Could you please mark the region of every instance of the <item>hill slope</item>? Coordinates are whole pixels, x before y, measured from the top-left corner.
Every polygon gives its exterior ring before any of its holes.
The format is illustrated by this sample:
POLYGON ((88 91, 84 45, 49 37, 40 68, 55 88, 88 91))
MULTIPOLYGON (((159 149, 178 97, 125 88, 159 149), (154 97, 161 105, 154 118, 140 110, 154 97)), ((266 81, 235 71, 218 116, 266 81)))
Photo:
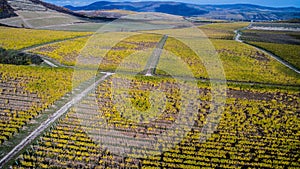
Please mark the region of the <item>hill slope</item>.
POLYGON ((15 13, 13 8, 8 4, 6 0, 1 0, 0 9, 0 19, 5 18, 14 17, 12 16, 17 16, 15 13))
POLYGON ((65 25, 77 23, 86 22, 83 18, 84 16, 78 13, 76 13, 68 9, 61 7, 56 6, 52 4, 46 3, 39 0, 1 0, 2 6, 0 16, 0 24, 17 27, 38 28, 46 28, 50 26, 61 25, 65 25))
POLYGON ((58 12, 61 12, 67 14, 74 15, 72 16, 84 17, 84 16, 78 13, 76 13, 66 8, 57 6, 52 4, 48 3, 38 0, 29 0, 32 2, 36 4, 39 4, 46 7, 46 8, 54 10, 58 12))

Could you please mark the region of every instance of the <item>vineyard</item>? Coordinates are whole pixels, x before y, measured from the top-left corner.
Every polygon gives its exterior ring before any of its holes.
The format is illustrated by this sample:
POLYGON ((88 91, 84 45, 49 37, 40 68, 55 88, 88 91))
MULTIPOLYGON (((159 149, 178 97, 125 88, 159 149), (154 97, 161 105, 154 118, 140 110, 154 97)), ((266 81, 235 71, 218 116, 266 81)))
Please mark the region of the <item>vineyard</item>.
POLYGON ((38 54, 52 58, 65 65, 75 65, 76 61, 76 59, 81 50, 84 46, 86 42, 87 42, 89 37, 85 37, 83 38, 75 39, 62 42, 60 42, 32 49, 32 50, 29 51, 36 54, 38 54))
POLYGON ((18 50, 29 47, 50 42, 55 41, 71 38, 73 38, 79 36, 89 35, 91 33, 73 32, 53 31, 42 30, 22 29, 0 27, 0 47, 4 48, 5 49, 11 49, 18 50))
MULTIPOLYGON (((259 51, 250 46, 233 41, 225 40, 211 40, 223 64, 225 74, 227 80, 231 80, 251 82, 271 83, 278 84, 291 84, 300 85, 299 75, 293 72, 279 63, 275 60, 270 57, 265 53, 259 51)), ((200 55, 200 59, 191 49, 181 42, 173 38, 169 38, 167 41, 164 49, 174 54, 187 63, 192 72, 195 77, 207 78, 207 73, 200 55)), ((176 57, 169 56, 166 54, 161 56, 161 61, 158 65, 157 70, 162 69, 163 66, 171 63, 175 64, 178 62, 176 57)), ((178 69, 177 74, 184 77, 185 69, 178 69)), ((298 53, 295 50, 290 50, 290 52, 298 53)), ((165 73, 157 71, 158 74, 163 74, 165 73)))
MULTIPOLYGON (((125 143, 113 142, 123 135, 117 135, 112 132, 107 133, 110 129, 125 134, 124 138, 134 138, 146 143, 152 138, 156 138, 157 143, 166 143, 158 138, 159 134, 168 130, 169 124, 173 123, 181 108, 178 84, 172 79, 159 79, 129 78, 116 76, 99 85, 98 89, 60 120, 23 153, 16 160, 13 168, 50 168, 54 167, 65 168, 214 168, 218 167, 225 168, 242 168, 246 167, 257 168, 298 168, 300 164, 298 159, 299 153, 296 149, 300 146, 299 119, 299 113, 293 113, 299 111, 299 93, 261 92, 246 90, 239 90, 229 89, 224 113, 216 131, 205 143, 199 141, 201 131, 210 108, 210 92, 209 88, 198 87, 199 94, 195 122, 190 132, 174 147, 164 146, 167 150, 158 155, 159 147, 148 147, 149 156, 143 158, 142 150, 134 147, 127 147, 125 143), (144 121, 140 123, 139 118, 152 119, 152 115, 146 114, 140 115, 130 112, 131 107, 118 107, 114 102, 113 93, 119 91, 112 91, 110 86, 114 83, 120 83, 124 80, 132 83, 128 97, 135 108, 144 111, 149 109, 147 97, 151 91, 160 90, 166 95, 166 108, 151 122, 144 121), (104 147, 108 145, 122 149, 131 148, 126 156, 111 153, 104 147)), ((176 140, 177 134, 171 136, 176 140)))
POLYGON ((252 47, 232 41, 227 41, 217 40, 212 42, 219 53, 220 58, 223 62, 223 64, 227 78, 227 79, 231 80, 254 81, 258 82, 262 82, 277 84, 295 84, 299 85, 299 74, 297 74, 287 68, 279 63, 274 59, 269 56, 265 53, 257 50, 252 47))
MULTIPOLYGON (((0 88, 1 96, 0 100, 1 104, 1 137, 0 141, 1 145, 4 141, 8 140, 22 128, 46 109, 50 107, 54 102, 72 90, 72 81, 73 71, 66 69, 54 69, 35 67, 17 66, 0 64, 0 74, 1 86, 0 88)), ((77 79, 74 85, 77 85, 81 82, 86 80, 92 76, 88 72, 79 79, 77 79)))
MULTIPOLYGON (((270 54, 248 44, 266 49, 294 65, 299 67, 299 47, 297 43, 298 33, 250 30, 240 29, 249 26, 248 22, 206 24, 191 30, 184 25, 178 24, 173 30, 165 23, 163 30, 153 29, 141 27, 134 19, 124 23, 126 28, 117 32, 102 30, 95 33, 40 30, 0 27, 0 76, 0 158, 0 167, 17 169, 30 168, 140 168, 148 169, 171 168, 193 169, 204 168, 283 168, 295 169, 300 167, 299 153, 300 141, 300 75, 276 60, 270 54), (33 56, 39 56, 39 62, 52 61, 56 63, 53 67, 32 63, 33 56), (240 30, 245 41, 250 44, 241 43, 234 40, 236 30, 240 30), (274 38, 266 38, 274 32, 274 38), (17 62, 6 58, 15 58, 17 62), (290 38, 279 42, 284 37, 290 38), (10 155, 13 150, 16 154, 10 155)), ((158 23, 164 21, 154 20, 152 24, 158 23)))
MULTIPOLYGON (((222 63, 227 80, 235 81, 252 82, 265 83, 280 84, 299 85, 299 75, 275 60, 266 53, 245 44, 239 43, 233 40, 233 36, 229 39, 225 40, 221 38, 210 37, 202 28, 209 27, 212 29, 226 30, 234 35, 234 30, 242 28, 241 26, 248 26, 249 23, 223 23, 221 24, 214 24, 201 26, 199 27, 201 31, 199 37, 189 37, 186 29, 180 29, 147 31, 148 33, 169 34, 174 35, 177 37, 185 37, 180 39, 169 37, 164 48, 168 52, 162 54, 160 61, 157 67, 157 74, 166 75, 162 70, 169 65, 176 65, 171 67, 175 68, 176 75, 182 76, 186 76, 186 69, 176 69, 177 66, 182 66, 177 63, 181 60, 186 63, 193 74, 194 77, 199 78, 207 78, 207 74, 203 59, 210 59, 200 55, 199 58, 196 54, 188 45, 200 43, 205 43, 202 45, 212 45, 217 53, 222 63), (187 39, 184 43, 180 41, 182 39, 187 39), (175 56, 170 56, 171 52, 175 56), (199 41, 200 37, 204 39, 199 41)), ((294 49, 290 52, 296 52, 294 49)))
POLYGON ((154 48, 161 38, 163 36, 152 34, 140 34, 117 32, 112 33, 95 34, 91 37, 76 39, 43 46, 34 49, 29 52, 43 55, 57 60, 58 61, 63 64, 72 66, 76 65, 77 58, 80 54, 85 56, 87 55, 97 57, 102 60, 99 68, 102 70, 115 70, 121 62, 124 59, 129 56, 138 58, 132 59, 130 60, 136 60, 131 63, 125 63, 130 65, 126 67, 136 67, 140 69, 146 65, 140 61, 147 62, 147 61, 149 55, 139 55, 138 52, 144 51, 148 49, 150 50, 154 48), (111 48, 110 45, 111 41, 117 41, 117 44, 111 48), (124 36, 130 36, 129 38, 123 39, 124 36), (100 38, 101 44, 99 41, 100 38))
POLYGON ((299 60, 300 52, 299 54, 300 49, 299 45, 281 44, 268 43, 260 42, 248 42, 251 44, 259 47, 271 52, 285 60, 293 65, 297 68, 300 69, 300 58, 299 60))
POLYGON ((246 41, 248 43, 252 45, 256 46, 272 53, 299 69, 300 68, 299 61, 299 46, 300 42, 299 38, 300 34, 299 32, 289 31, 277 31, 257 30, 247 30, 242 32, 242 39, 246 41))

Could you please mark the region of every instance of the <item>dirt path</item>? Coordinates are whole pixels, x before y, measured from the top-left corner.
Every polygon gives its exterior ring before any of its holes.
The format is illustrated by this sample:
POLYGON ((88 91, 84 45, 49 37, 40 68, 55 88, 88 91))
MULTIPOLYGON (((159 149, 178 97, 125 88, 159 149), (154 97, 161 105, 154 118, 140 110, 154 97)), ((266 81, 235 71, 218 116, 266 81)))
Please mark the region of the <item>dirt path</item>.
POLYGON ((162 51, 166 42, 168 38, 167 34, 166 36, 165 34, 157 45, 149 59, 147 64, 145 68, 145 70, 147 70, 146 74, 144 75, 149 76, 153 76, 153 75, 155 72, 156 67, 159 61, 159 59, 162 53, 162 51))
POLYGON ((249 45, 264 53, 268 54, 268 55, 279 62, 283 65, 287 67, 297 73, 300 74, 300 70, 299 70, 289 63, 284 60, 280 57, 272 53, 261 48, 248 43, 241 40, 241 35, 242 37, 241 31, 243 30, 250 29, 248 28, 252 26, 252 22, 250 25, 244 28, 240 29, 234 31, 236 35, 235 37, 235 41, 249 45))
POLYGON ((16 155, 25 147, 29 144, 37 137, 47 128, 54 122, 67 112, 70 108, 81 100, 100 83, 102 82, 107 78, 113 74, 111 73, 106 73, 106 74, 94 83, 85 89, 80 93, 74 96, 72 100, 68 102, 64 105, 50 117, 45 121, 37 128, 30 134, 25 138, 7 154, 0 160, 0 168, 1 168, 16 155))
POLYGON ((28 28, 32 28, 32 25, 28 22, 27 22, 23 16, 23 14, 22 16, 19 12, 18 14, 18 11, 15 11, 15 12, 20 18, 23 22, 25 27, 28 28))
POLYGON ((58 66, 49 61, 45 59, 42 60, 48 65, 52 67, 58 67, 58 66))
MULTIPOLYGON (((34 28, 37 29, 43 29, 48 28, 59 27, 70 26, 74 25, 78 25, 78 23, 66 23, 68 24, 63 24, 51 25, 36 27, 34 28)), ((82 22, 81 24, 83 24, 82 22)))
POLYGON ((59 15, 51 16, 52 13, 49 13, 50 16, 38 17, 29 18, 25 18, 22 20, 29 21, 36 20, 45 19, 60 18, 64 18, 68 19, 69 17, 61 15, 59 15))
POLYGON ((79 36, 68 38, 57 40, 45 43, 32 46, 21 49, 21 52, 29 52, 30 50, 34 50, 34 49, 48 45, 54 44, 57 43, 64 42, 69 40, 73 40, 77 39, 91 36, 93 34, 89 34, 87 35, 79 36))

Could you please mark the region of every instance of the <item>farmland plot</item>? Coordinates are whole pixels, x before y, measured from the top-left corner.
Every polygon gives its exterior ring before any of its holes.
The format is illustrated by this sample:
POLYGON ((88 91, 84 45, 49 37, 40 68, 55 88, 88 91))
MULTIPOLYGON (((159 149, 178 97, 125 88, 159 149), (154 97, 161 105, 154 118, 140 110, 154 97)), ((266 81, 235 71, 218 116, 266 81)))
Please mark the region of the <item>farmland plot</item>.
POLYGON ((0 46, 5 49, 10 49, 19 50, 24 48, 31 47, 36 45, 43 44, 48 42, 60 40, 77 37, 78 36, 82 36, 90 34, 91 33, 84 32, 86 33, 78 32, 72 32, 54 31, 42 30, 22 29, 10 28, 4 27, 0 27, 0 46))
MULTIPOLYGON (((296 85, 300 83, 299 78, 299 74, 295 73, 279 63, 266 54, 250 46, 243 44, 238 43, 234 41, 224 40, 211 40, 212 46, 214 44, 215 50, 218 54, 223 65, 227 80, 239 81, 252 82, 269 83, 280 84, 291 84, 296 85)), ((178 59, 182 60, 186 63, 193 73, 194 76, 198 78, 208 78, 207 70, 204 65, 205 57, 198 56, 187 46, 190 44, 196 43, 197 40, 192 38, 189 40, 189 44, 185 44, 174 38, 170 37, 167 41, 164 49, 171 53, 175 56, 171 56, 165 52, 161 57, 159 65, 158 63, 157 72, 159 74, 165 74, 158 70, 163 69, 164 65, 176 65, 178 59)), ((178 68, 178 76, 184 76, 185 69, 179 69, 178 68), (181 70, 182 70, 182 73, 179 72, 181 70)))
POLYGON ((300 164, 296 159, 299 154, 296 149, 299 145, 299 117, 295 113, 299 108, 299 92, 272 92, 254 91, 250 89, 244 90, 229 89, 225 109, 216 131, 204 143, 199 139, 202 134, 202 128, 209 113, 211 104, 211 93, 208 87, 199 86, 195 116, 193 117, 195 121, 187 135, 181 139, 176 132, 169 137, 180 141, 173 146, 167 144, 163 146, 163 151, 157 146, 166 141, 155 137, 167 131, 178 117, 178 113, 182 108, 180 90, 174 79, 147 77, 139 77, 127 79, 121 76, 117 76, 99 85, 96 91, 91 94, 47 132, 42 135, 30 148, 17 159, 14 168, 29 167, 47 168, 56 166, 61 167, 80 168, 120 168, 124 167, 131 168, 200 168, 204 167, 213 168, 217 167, 228 168, 258 167, 267 168, 282 168, 286 167, 297 168, 300 164), (143 112, 142 114, 137 114, 127 111, 114 102, 114 92, 111 87, 113 83, 122 83, 123 80, 129 80, 132 85, 129 89, 128 98, 133 107, 143 112), (165 94, 166 107, 154 110, 162 110, 153 119, 152 114, 147 114, 147 110, 151 110, 151 99, 156 99, 149 96, 149 92, 159 89, 165 94), (156 138, 156 144, 142 149, 130 145, 133 141, 146 142, 151 141, 151 138, 156 138), (117 154, 112 148, 123 150, 128 149, 126 154, 117 154), (120 137, 126 140, 123 142, 116 142, 120 137), (112 130, 116 132, 106 132, 112 130), (143 155, 148 152, 147 156, 143 155))
MULTIPOLYGON (((72 83, 73 71, 69 69, 53 69, 36 67, 32 67, 8 65, 2 65, 1 63, 0 68, 1 71, 0 76, 1 81, 0 86, 1 95, 0 99, 1 107, 1 135, 0 144, 7 140, 10 141, 10 139, 13 135, 18 133, 21 129, 27 125, 47 108, 48 108, 57 100, 72 90, 72 83)), ((87 70, 86 73, 82 73, 83 76, 74 80, 74 86, 75 86, 91 77, 91 75, 87 70)))
MULTIPOLYGON (((279 57, 283 60, 289 63, 293 66, 299 69, 299 60, 300 52, 299 54, 300 38, 299 40, 300 35, 299 31, 292 31, 260 30, 244 30, 246 31, 242 31, 242 39, 248 43, 252 45, 256 46, 270 52, 279 57)), ((289 24, 286 25, 289 26, 289 24)), ((277 25, 276 23, 275 26, 277 25)))
MULTIPOLYGON (((140 69, 144 67, 152 51, 161 38, 163 36, 152 34, 142 34, 118 32, 112 33, 101 33, 93 35, 93 37, 89 37, 66 41, 48 45, 33 49, 30 52, 39 54, 47 56, 56 60, 63 64, 74 66, 80 62, 77 58, 79 55, 83 55, 83 59, 86 58, 86 61, 90 57, 98 58, 101 62, 99 69, 104 70, 115 70, 124 59, 129 56, 132 63, 123 63, 129 65, 128 70, 130 66, 131 68, 136 67, 140 69), (117 41, 117 44, 110 46, 112 41, 117 41), (122 39, 127 36, 129 36, 128 38, 122 39), (141 62, 140 64, 137 62, 141 62)), ((88 66, 96 66, 92 61, 91 65, 85 65, 88 66)))

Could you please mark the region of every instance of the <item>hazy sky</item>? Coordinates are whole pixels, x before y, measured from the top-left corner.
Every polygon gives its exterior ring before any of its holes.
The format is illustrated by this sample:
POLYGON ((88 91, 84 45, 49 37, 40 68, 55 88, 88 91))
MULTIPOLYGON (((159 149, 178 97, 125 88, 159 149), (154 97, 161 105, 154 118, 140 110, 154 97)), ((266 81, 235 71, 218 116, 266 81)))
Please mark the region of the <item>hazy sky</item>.
MULTIPOLYGON (((172 0, 174 1, 178 1, 187 3, 204 4, 226 4, 243 3, 260 5, 264 6, 281 7, 287 7, 289 6, 300 7, 300 0, 187 0, 172 0)), ((101 0, 44 0, 44 1, 52 3, 63 6, 65 5, 69 5, 78 6, 85 5, 101 0)), ((137 0, 125 0, 128 1, 139 1, 137 0)), ((173 1, 171 0, 159 0, 162 1, 173 1)), ((117 0, 110 0, 112 1, 119 1, 117 0)), ((158 0, 154 0, 152 1, 156 1, 158 0)), ((143 0, 139 0, 142 1, 144 1, 143 0)), ((122 0, 118 0, 120 1, 122 0)))

